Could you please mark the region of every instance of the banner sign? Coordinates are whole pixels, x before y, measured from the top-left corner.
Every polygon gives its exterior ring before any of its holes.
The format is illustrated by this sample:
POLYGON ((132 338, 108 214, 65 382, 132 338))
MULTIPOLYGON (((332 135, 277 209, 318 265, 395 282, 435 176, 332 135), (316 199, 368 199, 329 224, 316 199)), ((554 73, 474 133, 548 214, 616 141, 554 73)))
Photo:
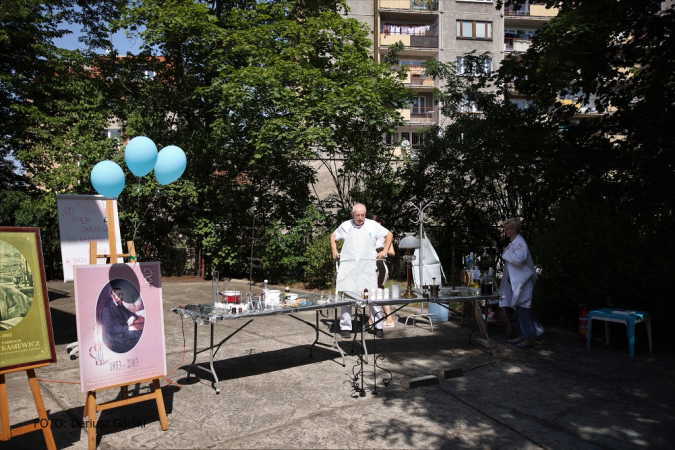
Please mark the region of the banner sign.
POLYGON ((0 370, 48 362, 52 363, 56 362, 55 348, 45 276, 39 228, 0 227, 0 370))
POLYGON ((77 332, 78 336, 81 386, 83 392, 165 376, 166 372, 165 342, 160 271, 160 264, 155 262, 125 264, 74 266, 74 273, 77 332))
MULTIPOLYGON (((73 266, 79 264, 90 264, 89 255, 89 241, 97 241, 97 254, 108 254, 110 249, 108 241, 108 227, 106 205, 106 200, 112 200, 101 195, 72 195, 56 194, 64 280, 66 282, 73 281, 73 266)), ((114 209, 114 218, 115 236, 120 237, 116 199, 112 201, 114 209)), ((117 253, 123 253, 120 238, 116 243, 117 253)), ((98 263, 106 263, 105 258, 99 258, 98 263)), ((118 258, 118 263, 123 263, 123 258, 118 258)))

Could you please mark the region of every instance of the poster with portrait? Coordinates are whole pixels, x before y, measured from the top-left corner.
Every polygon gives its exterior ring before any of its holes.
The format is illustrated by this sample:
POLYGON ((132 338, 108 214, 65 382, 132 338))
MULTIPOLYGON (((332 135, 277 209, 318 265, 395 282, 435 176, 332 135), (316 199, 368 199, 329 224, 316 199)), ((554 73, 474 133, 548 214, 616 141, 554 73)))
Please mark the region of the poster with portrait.
POLYGON ((39 228, 0 227, 0 370, 7 370, 36 364, 57 362, 46 283, 39 228))
POLYGON ((156 262, 105 265, 74 265, 74 275, 77 331, 78 336, 81 386, 83 392, 165 376, 166 372, 165 342, 160 272, 160 264, 156 262))

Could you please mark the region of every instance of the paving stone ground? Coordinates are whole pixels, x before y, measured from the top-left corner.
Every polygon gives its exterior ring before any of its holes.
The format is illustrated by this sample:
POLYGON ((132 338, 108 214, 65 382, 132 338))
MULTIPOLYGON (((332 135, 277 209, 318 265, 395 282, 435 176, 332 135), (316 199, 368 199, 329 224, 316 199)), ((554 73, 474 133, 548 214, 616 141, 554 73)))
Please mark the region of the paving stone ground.
MULTIPOLYGON (((186 379, 186 370, 192 358, 193 323, 169 311, 180 304, 210 302, 212 283, 163 280, 163 292, 167 363, 170 381, 161 380, 169 427, 162 432, 154 401, 99 412, 98 449, 162 448, 173 449, 222 448, 425 449, 433 448, 549 449, 666 449, 675 447, 675 353, 656 345, 654 353, 649 352, 645 329, 637 325, 635 358, 629 358, 625 331, 618 325, 612 328, 612 344, 593 343, 590 353, 575 335, 549 330, 533 348, 521 349, 507 343, 501 328, 490 326, 492 356, 485 339, 474 334, 468 343, 470 328, 454 320, 435 324, 433 333, 425 320, 404 328, 407 311, 399 311, 397 327, 387 330, 383 341, 368 337, 369 357, 364 379, 366 397, 358 396, 352 385, 354 371, 360 368, 357 355, 348 353, 345 366, 332 341, 333 314, 320 320, 320 340, 311 358, 308 351, 314 339, 314 312, 223 322, 215 327, 215 341, 221 344, 216 355, 215 369, 221 381, 219 396, 213 388, 206 351, 209 327, 200 325, 196 376, 186 379), (440 384, 405 390, 404 381, 450 369, 462 369, 463 376, 440 380, 440 384)), ((87 449, 87 431, 82 422, 85 394, 80 391, 78 361, 69 359, 65 347, 76 339, 73 285, 57 281, 48 283, 59 362, 37 370, 44 402, 52 422, 57 448, 87 449)), ((36 412, 24 372, 7 375, 10 421, 15 426, 33 422, 36 412)), ((30 433, 0 444, 0 449, 45 449, 42 433, 30 433)), ((116 398, 117 391, 100 392, 99 401, 116 398)), ((230 282, 230 288, 247 290, 247 285, 230 282)), ((350 343, 343 340, 340 345, 349 353, 350 343)), ((602 323, 593 333, 603 335, 602 323)))

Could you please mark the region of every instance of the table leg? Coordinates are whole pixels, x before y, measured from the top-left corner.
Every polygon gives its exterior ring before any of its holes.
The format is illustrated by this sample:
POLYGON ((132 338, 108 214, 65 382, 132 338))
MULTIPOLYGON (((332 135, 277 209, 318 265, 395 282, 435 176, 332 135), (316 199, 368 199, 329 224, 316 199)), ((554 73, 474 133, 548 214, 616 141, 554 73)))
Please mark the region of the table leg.
MULTIPOLYGON (((479 334, 483 334, 487 341, 490 355, 493 355, 492 350, 487 328, 487 324, 483 318, 483 315, 480 304, 481 301, 474 300, 472 301, 475 314, 475 322, 472 326, 472 329, 469 335, 468 339, 468 343, 471 344, 471 337, 475 330, 477 325, 479 334), (483 331, 483 333, 480 332, 483 331)), ((484 311, 487 316, 487 304, 484 311)))
POLYGON ((647 331, 648 333, 648 338, 650 353, 652 352, 652 337, 651 322, 650 318, 646 320, 647 331))
POLYGON ((628 334, 629 353, 631 358, 635 357, 634 356, 635 328, 635 320, 630 318, 626 321, 627 332, 628 334))
POLYGON ((194 322, 194 326, 193 347, 193 359, 188 368, 187 373, 187 377, 189 381, 190 375, 190 373, 193 366, 196 361, 197 355, 197 324, 198 323, 194 322))
POLYGON ((337 319, 337 308, 334 308, 334 332, 333 330, 334 338, 334 343, 336 347, 340 353, 342 357, 343 363, 342 362, 343 367, 346 367, 346 361, 345 354, 339 344, 338 339, 338 335, 339 323, 337 319))
POLYGON ((313 355, 313 349, 319 339, 319 310, 318 310, 314 313, 316 314, 315 327, 315 339, 311 346, 310 347, 310 357, 314 356, 313 355))
POLYGON ((606 320, 605 321, 605 331, 606 345, 609 345, 610 343, 610 322, 606 320))
POLYGON ((210 346, 209 350, 210 358, 210 368, 215 381, 214 385, 216 389, 216 394, 220 393, 219 385, 219 381, 213 364, 213 359, 214 355, 213 351, 214 343, 214 325, 212 322, 210 325, 210 346))
MULTIPOLYGON (((488 312, 488 301, 486 300, 484 301, 485 305, 485 315, 481 314, 481 319, 483 323, 484 333, 485 337, 487 341, 490 354, 492 357, 492 353, 491 342, 489 337, 488 328, 487 318, 488 312)), ((480 307, 479 305, 479 309, 480 311, 480 307)))

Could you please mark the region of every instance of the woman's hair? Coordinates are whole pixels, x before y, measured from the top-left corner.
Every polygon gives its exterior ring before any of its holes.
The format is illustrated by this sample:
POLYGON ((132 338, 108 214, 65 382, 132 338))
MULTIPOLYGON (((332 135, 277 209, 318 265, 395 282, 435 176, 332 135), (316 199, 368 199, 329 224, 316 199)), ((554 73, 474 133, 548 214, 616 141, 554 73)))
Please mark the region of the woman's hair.
POLYGON ((385 226, 385 222, 383 218, 376 214, 371 216, 371 220, 375 221, 380 224, 380 225, 385 226))
POLYGON ((502 222, 502 226, 506 227, 510 227, 515 228, 516 232, 520 232, 522 225, 521 221, 517 218, 508 218, 502 222))

